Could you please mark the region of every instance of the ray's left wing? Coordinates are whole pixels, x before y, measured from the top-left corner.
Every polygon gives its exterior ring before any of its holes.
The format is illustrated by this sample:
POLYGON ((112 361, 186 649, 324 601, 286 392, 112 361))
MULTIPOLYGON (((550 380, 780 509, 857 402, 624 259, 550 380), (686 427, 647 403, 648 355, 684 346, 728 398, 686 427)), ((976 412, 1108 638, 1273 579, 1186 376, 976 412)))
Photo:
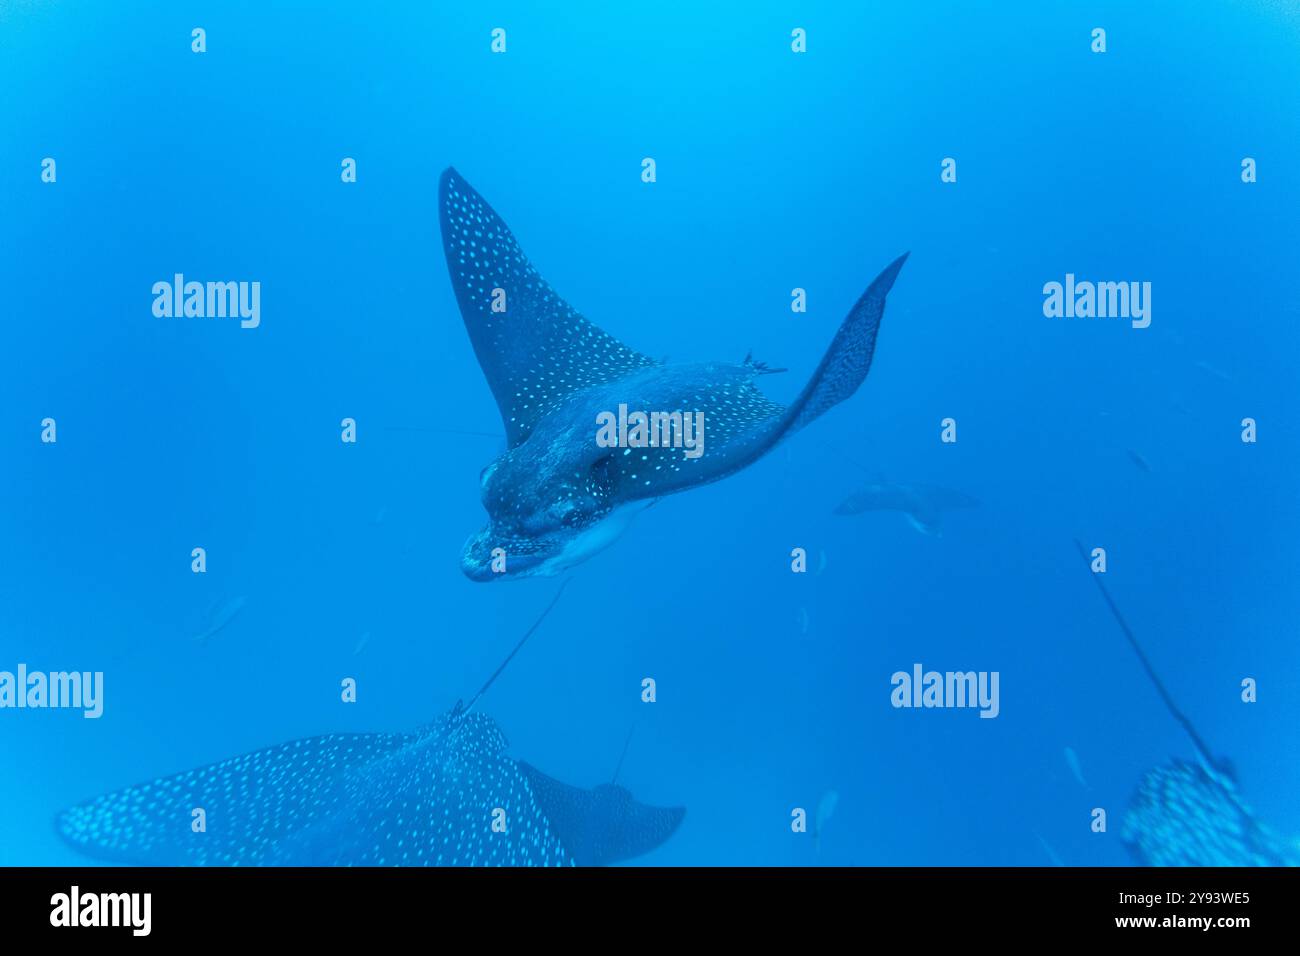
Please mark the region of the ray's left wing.
POLYGON ((60 813, 55 821, 58 832, 75 849, 95 858, 140 865, 255 865, 265 862, 276 846, 310 821, 337 808, 331 805, 343 792, 335 785, 343 775, 381 759, 406 745, 413 738, 403 734, 336 734, 296 740, 96 797, 60 813))
POLYGON ((500 411, 511 449, 522 443, 539 420, 578 390, 616 380, 634 370, 658 364, 651 358, 633 350, 587 320, 554 291, 527 258, 508 226, 486 201, 454 168, 447 168, 440 180, 439 204, 442 239, 450 279, 474 351, 500 411))

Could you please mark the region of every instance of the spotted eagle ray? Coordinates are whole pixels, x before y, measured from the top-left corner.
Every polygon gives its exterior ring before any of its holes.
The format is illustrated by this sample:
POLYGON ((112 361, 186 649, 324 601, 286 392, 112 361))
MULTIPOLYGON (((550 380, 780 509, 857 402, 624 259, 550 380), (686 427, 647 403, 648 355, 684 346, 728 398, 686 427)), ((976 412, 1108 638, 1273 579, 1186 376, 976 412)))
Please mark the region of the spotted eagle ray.
MULTIPOLYGON (((1198 756, 1196 763, 1176 758, 1146 773, 1122 821, 1121 841, 1140 864, 1156 866, 1300 866, 1300 847, 1290 846, 1254 815, 1238 795, 1235 770, 1229 758, 1214 755, 1202 736, 1176 704, 1097 572, 1091 573, 1107 605, 1169 713, 1189 737, 1198 756)), ((1081 543, 1074 542, 1085 562, 1089 559, 1081 543)))
POLYGON ((885 268, 851 309, 809 382, 788 408, 768 400, 754 383, 759 376, 777 371, 747 357, 743 363, 665 364, 626 346, 584 318, 551 288, 529 261, 504 221, 453 168, 441 174, 439 202, 441 231, 451 283, 474 350, 507 430, 507 450, 480 473, 480 492, 489 523, 465 543, 461 568, 473 580, 553 574, 583 561, 612 543, 647 502, 727 477, 749 465, 856 391, 868 373, 887 294, 906 258, 906 253, 885 268), (640 447, 602 447, 596 440, 597 416, 622 408, 649 413, 702 413, 708 440, 697 458, 671 443, 640 447))
POLYGON ((91 799, 58 815, 56 829, 75 849, 97 858, 140 865, 600 865, 622 861, 650 851, 668 839, 684 817, 684 809, 651 807, 637 802, 627 790, 613 783, 586 789, 565 784, 506 754, 507 741, 496 722, 472 708, 558 600, 559 594, 476 696, 411 733, 333 734, 292 741, 91 799), (201 809, 206 832, 193 832, 201 809))

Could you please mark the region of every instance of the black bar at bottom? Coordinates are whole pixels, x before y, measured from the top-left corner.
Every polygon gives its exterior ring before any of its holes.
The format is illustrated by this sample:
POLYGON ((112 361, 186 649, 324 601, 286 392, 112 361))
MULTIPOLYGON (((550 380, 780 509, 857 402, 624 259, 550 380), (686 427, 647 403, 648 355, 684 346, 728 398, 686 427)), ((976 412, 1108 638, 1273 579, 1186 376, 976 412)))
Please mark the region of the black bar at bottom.
POLYGON ((326 945, 396 933, 426 934, 435 923, 442 929, 528 935, 530 925, 542 940, 569 933, 586 934, 593 918, 616 919, 634 934, 725 922, 732 932, 761 931, 774 921, 816 921, 819 934, 845 923, 862 932, 921 931, 930 939, 978 933, 979 940, 1062 939, 1101 935, 1173 939, 1195 934, 1226 943, 1293 927, 1300 894, 1300 872, 1274 869, 1026 868, 683 869, 483 870, 306 869, 0 868, 0 923, 6 940, 77 935, 78 944, 146 936, 172 943, 242 942, 274 938, 326 945))

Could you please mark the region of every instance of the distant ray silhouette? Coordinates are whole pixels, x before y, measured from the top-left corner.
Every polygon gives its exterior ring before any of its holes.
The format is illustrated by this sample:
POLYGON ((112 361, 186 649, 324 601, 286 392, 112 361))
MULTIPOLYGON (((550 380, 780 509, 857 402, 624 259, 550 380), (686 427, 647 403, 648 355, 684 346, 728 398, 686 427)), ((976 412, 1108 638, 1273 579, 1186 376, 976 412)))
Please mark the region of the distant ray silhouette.
POLYGON ((833 515, 850 516, 872 511, 894 511, 903 514, 914 528, 923 534, 938 536, 942 534, 942 512, 979 507, 980 502, 973 497, 952 489, 921 483, 905 483, 889 481, 877 471, 870 469, 841 449, 823 443, 822 447, 861 471, 868 480, 843 499, 833 510, 833 515))
POLYGON ((671 836, 686 812, 681 808, 657 808, 640 804, 622 786, 602 785, 590 790, 563 784, 506 754, 507 740, 494 720, 471 709, 558 601, 560 592, 467 706, 460 704, 413 733, 324 735, 285 743, 95 798, 63 812, 55 821, 59 832, 75 849, 106 860, 147 865, 595 865, 627 860, 657 847, 671 836), (194 810, 203 809, 207 832, 192 832, 194 810))
MULTIPOLYGON (((1229 760, 1214 755, 1197 729, 1175 703, 1097 572, 1089 572, 1167 710, 1189 737, 1199 757, 1200 764, 1176 759, 1147 773, 1133 797, 1122 824, 1121 839, 1140 864, 1156 866, 1265 866, 1300 865, 1300 854, 1255 818, 1238 796, 1234 772, 1229 760)), ((1089 557, 1081 542, 1074 542, 1086 564, 1089 557)))
POLYGON ((845 498, 834 510, 835 515, 854 515, 870 511, 895 511, 904 514, 915 529, 925 534, 937 536, 941 533, 941 516, 944 511, 977 507, 980 503, 972 497, 950 489, 921 483, 897 483, 877 478, 860 487, 845 498))

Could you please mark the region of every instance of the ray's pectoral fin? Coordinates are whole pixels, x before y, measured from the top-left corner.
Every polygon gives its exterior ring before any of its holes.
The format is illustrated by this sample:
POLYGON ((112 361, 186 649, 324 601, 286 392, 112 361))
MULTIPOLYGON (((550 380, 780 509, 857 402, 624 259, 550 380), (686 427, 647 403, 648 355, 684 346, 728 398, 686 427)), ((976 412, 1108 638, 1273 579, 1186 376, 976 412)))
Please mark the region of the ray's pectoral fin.
MULTIPOLYGON (((714 480, 748 465, 762 457, 784 438, 803 428, 834 406, 852 396, 869 372, 887 295, 907 258, 906 252, 884 269, 861 296, 844 320, 814 373, 791 405, 785 409, 771 402, 751 384, 741 393, 745 422, 751 427, 728 430, 726 418, 711 410, 709 422, 714 434, 713 447, 720 463, 714 472, 705 471, 697 477, 714 480)), ((757 374, 774 371, 756 363, 748 355, 743 366, 757 374)), ((726 405, 738 404, 732 394, 726 394, 726 405)))
POLYGON ((588 321, 559 296, 528 260, 506 224, 480 195, 452 168, 446 169, 440 179, 439 204, 442 239, 451 283, 477 358, 498 405, 511 449, 524 441, 537 421, 577 390, 615 380, 633 370, 658 364, 652 359, 629 348, 588 321))
POLYGON ((636 801, 626 789, 613 784, 600 785, 591 790, 575 787, 554 779, 521 760, 519 766, 529 781, 536 799, 565 848, 570 852, 578 865, 599 866, 625 861, 647 853, 664 843, 675 831, 685 816, 685 808, 652 807, 636 801))
POLYGON ((887 296, 908 256, 905 252, 881 272, 859 299, 842 323, 816 371, 788 411, 782 431, 793 432, 803 428, 832 407, 850 397, 865 379, 869 371, 887 296))
POLYGON ((58 832, 74 849, 94 858, 139 865, 233 865, 259 862, 268 849, 292 838, 296 830, 325 811, 339 794, 335 782, 347 773, 381 759, 407 745, 411 737, 401 734, 338 734, 296 740, 100 796, 59 813, 54 823, 58 832))

